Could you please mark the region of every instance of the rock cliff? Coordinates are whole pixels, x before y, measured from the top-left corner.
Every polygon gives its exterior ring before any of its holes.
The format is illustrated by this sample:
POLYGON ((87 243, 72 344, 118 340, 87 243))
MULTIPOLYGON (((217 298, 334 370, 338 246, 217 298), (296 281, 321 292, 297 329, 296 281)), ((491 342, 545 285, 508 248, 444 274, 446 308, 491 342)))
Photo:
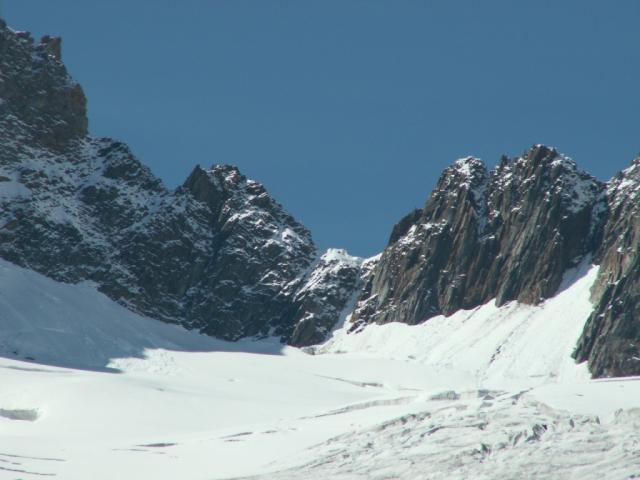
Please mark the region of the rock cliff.
POLYGON ((319 340, 336 323, 358 284, 360 261, 346 255, 321 258, 307 229, 289 215, 258 182, 246 178, 235 167, 218 165, 206 170, 197 166, 181 187, 169 190, 134 155, 125 144, 111 139, 89 137, 85 98, 80 86, 70 77, 61 61, 60 40, 47 37, 35 45, 30 34, 15 32, 1 24, 0 37, 0 257, 65 282, 93 281, 104 293, 133 310, 153 318, 186 326, 223 339, 275 335, 298 344, 319 340))
POLYGON ((640 210, 638 201, 640 190, 640 158, 636 158, 629 168, 616 175, 607 185, 606 198, 606 210, 607 218, 601 243, 596 252, 594 263, 600 264, 600 274, 593 291, 595 306, 594 312, 588 321, 576 351, 576 358, 581 361, 588 360, 592 373, 596 376, 640 375, 640 259, 639 255, 640 241, 640 210))
POLYGON ((598 243, 604 217, 601 203, 605 185, 577 168, 576 164, 552 149, 539 144, 517 159, 503 158, 495 170, 489 171, 480 160, 473 158, 460 159, 445 171, 423 209, 411 213, 397 224, 353 316, 356 323, 401 321, 416 324, 438 314, 448 315, 460 309, 473 308, 493 299, 500 305, 512 300, 535 304, 555 294, 567 269, 577 265, 594 251, 598 243))

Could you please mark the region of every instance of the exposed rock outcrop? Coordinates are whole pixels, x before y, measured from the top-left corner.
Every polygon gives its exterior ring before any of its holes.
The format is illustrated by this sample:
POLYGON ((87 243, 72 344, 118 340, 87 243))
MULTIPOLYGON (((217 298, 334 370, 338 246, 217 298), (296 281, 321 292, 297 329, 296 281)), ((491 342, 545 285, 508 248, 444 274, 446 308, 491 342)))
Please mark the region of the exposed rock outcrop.
POLYGON ((87 135, 88 125, 86 113, 86 99, 81 86, 68 75, 65 67, 60 60, 60 41, 47 36, 40 44, 34 44, 31 35, 26 32, 15 32, 8 28, 4 22, 0 19, 0 100, 0 136, 2 143, 0 158, 3 163, 11 161, 13 154, 28 144, 58 151, 62 150, 72 142, 83 138, 87 135))
POLYGON ((299 346, 321 343, 336 325, 336 317, 341 324, 353 309, 357 295, 362 287, 363 280, 375 260, 365 261, 361 258, 350 256, 343 250, 335 250, 331 249, 321 257, 305 277, 293 296, 292 311, 284 314, 297 320, 289 341, 292 345, 299 346))
POLYGON ((489 172, 479 160, 472 158, 459 160, 444 172, 424 208, 410 213, 394 227, 389 243, 364 288, 352 318, 351 329, 356 330, 368 323, 398 321, 412 324, 427 320, 433 316, 476 307, 495 298, 498 305, 514 300, 528 304, 536 304, 554 295, 560 286, 564 273, 581 262, 590 261, 600 266, 600 273, 592 294, 594 309, 576 349, 575 356, 578 361, 587 361, 594 376, 640 375, 640 207, 640 158, 606 184, 579 170, 573 161, 542 145, 537 145, 518 159, 503 158, 495 170, 489 172))
POLYGON ((460 159, 446 170, 422 210, 413 212, 396 226, 354 314, 355 327, 361 323, 399 321, 416 324, 438 314, 450 314, 460 309, 474 308, 494 298, 499 305, 512 300, 534 304, 553 295, 560 285, 564 272, 592 253, 598 244, 604 219, 601 206, 605 185, 578 169, 573 161, 544 146, 538 145, 518 159, 503 159, 494 171, 488 171, 482 162, 474 158, 460 159))
POLYGON ((81 87, 73 81, 60 61, 60 40, 48 37, 36 46, 28 34, 14 32, 1 24, 0 37, 0 257, 65 282, 93 281, 106 294, 133 310, 156 319, 177 323, 224 339, 276 335, 286 341, 295 334, 295 343, 318 342, 334 326, 359 283, 359 259, 333 261, 328 256, 319 259, 310 233, 273 200, 262 185, 243 176, 234 166, 215 166, 206 171, 197 166, 183 185, 174 191, 167 189, 120 141, 88 137, 85 102, 81 87), (323 281, 337 283, 317 285, 323 281))
POLYGON ((580 361, 589 361, 590 369, 595 376, 640 375, 640 206, 638 202, 640 198, 640 157, 632 162, 630 167, 617 175, 608 183, 606 208, 608 218, 600 246, 596 254, 595 260, 600 266, 599 277, 593 291, 593 296, 596 307, 586 326, 576 351, 576 358, 580 361))

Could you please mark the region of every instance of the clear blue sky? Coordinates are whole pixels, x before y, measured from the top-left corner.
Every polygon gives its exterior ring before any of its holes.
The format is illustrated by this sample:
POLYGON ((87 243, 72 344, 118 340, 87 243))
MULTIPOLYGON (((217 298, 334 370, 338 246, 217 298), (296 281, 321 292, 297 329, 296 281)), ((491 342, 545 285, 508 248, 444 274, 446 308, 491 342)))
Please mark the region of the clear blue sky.
POLYGON ((170 186, 181 184, 195 164, 231 163, 264 184, 289 211, 311 229, 319 247, 342 246, 359 255, 372 255, 384 247, 393 224, 410 209, 422 205, 444 167, 460 156, 477 155, 493 167, 502 153, 517 155, 533 143, 553 144, 601 179, 607 179, 640 152, 640 1, 631 0, 607 1, 576 0, 496 1, 252 0, 114 0, 104 1, 50 0, 3 0, 3 14, 13 28, 63 35, 63 56, 72 74, 82 83, 89 98, 91 130, 95 135, 121 138, 170 186))

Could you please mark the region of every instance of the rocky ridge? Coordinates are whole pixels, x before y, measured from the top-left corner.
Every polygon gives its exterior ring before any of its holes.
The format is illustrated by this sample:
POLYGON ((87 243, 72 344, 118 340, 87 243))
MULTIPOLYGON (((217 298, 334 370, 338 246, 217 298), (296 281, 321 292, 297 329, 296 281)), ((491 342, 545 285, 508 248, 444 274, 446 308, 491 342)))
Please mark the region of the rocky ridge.
POLYGON ((573 161, 544 146, 536 146, 517 160, 504 158, 495 170, 489 171, 480 160, 473 158, 460 159, 445 171, 423 209, 411 213, 394 228, 389 243, 372 274, 370 282, 359 302, 354 317, 356 326, 360 321, 382 323, 393 321, 417 323, 439 314, 448 315, 458 310, 473 308, 495 298, 498 306, 513 300, 533 304, 554 295, 561 282, 564 272, 578 264, 595 249, 601 229, 600 204, 605 185, 578 169, 573 161))
POLYGON ((605 184, 578 169, 575 162, 550 147, 536 145, 517 159, 503 158, 494 170, 489 171, 479 159, 463 158, 445 170, 424 208, 411 212, 394 227, 388 245, 370 276, 357 303, 350 327, 355 332, 367 324, 397 321, 414 324, 441 314, 448 315, 460 309, 473 309, 494 299, 499 306, 511 300, 535 305, 555 295, 561 286, 565 272, 587 261, 600 266, 600 272, 592 293, 593 311, 575 351, 577 361, 587 361, 594 377, 640 375, 640 337, 639 294, 640 270, 638 258, 640 212, 636 203, 640 190, 640 158, 605 184))
POLYGON ((314 325, 326 334, 336 322, 357 285, 361 262, 347 255, 320 258, 309 231, 287 213, 258 182, 246 178, 233 166, 218 165, 206 170, 197 166, 182 186, 171 191, 144 166, 123 143, 107 138, 92 138, 87 133, 86 103, 81 88, 69 75, 61 62, 60 40, 47 37, 37 45, 27 33, 14 32, 3 24, 0 28, 0 146, 0 257, 63 282, 94 281, 102 292, 138 313, 230 340, 248 336, 278 335, 287 342, 303 320, 305 334, 295 334, 296 344, 321 338, 314 325), (337 285, 309 286, 309 279, 317 277, 337 285))

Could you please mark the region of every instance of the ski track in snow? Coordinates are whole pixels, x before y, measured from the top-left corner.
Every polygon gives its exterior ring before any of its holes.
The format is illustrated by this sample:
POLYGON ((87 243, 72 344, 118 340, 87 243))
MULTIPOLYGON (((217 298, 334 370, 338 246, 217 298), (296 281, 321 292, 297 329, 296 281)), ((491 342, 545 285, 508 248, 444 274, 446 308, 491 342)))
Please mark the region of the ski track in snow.
POLYGON ((591 308, 588 292, 598 270, 587 265, 567 275, 567 281, 557 296, 537 307, 509 304, 497 309, 492 303, 447 317, 437 317, 421 325, 372 325, 355 335, 338 329, 327 343, 306 353, 270 340, 227 343, 139 316, 106 299, 90 284, 66 285, 0 260, 0 479, 52 478, 110 480, 115 478, 192 479, 430 479, 453 478, 496 479, 627 479, 640 474, 640 379, 590 380, 585 365, 575 365, 570 355, 591 308))

